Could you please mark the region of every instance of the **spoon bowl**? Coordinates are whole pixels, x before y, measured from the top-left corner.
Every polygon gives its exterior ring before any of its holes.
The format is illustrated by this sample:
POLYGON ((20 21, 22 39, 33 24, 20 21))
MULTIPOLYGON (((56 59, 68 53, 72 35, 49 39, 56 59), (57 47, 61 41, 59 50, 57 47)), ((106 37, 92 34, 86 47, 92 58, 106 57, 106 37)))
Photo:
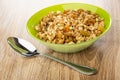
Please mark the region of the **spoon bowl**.
POLYGON ((37 54, 39 54, 35 52, 38 51, 36 49, 31 43, 19 38, 13 37, 9 37, 7 40, 10 46, 16 51, 20 54, 24 56, 33 56, 37 54))

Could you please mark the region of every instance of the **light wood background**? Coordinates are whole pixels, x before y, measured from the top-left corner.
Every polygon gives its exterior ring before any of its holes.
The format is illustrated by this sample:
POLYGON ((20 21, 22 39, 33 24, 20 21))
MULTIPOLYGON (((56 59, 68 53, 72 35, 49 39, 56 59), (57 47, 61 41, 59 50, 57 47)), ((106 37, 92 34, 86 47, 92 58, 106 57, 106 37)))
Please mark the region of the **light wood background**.
POLYGON ((65 1, 59 0, 10 0, 0 0, 0 80, 120 80, 120 0, 78 0, 80 1, 74 0, 63 0, 65 1), (30 16, 36 12, 37 11, 45 7, 55 4, 59 3, 63 3, 65 2, 80 2, 93 4, 101 7, 108 11, 111 15, 112 19, 112 25, 108 33, 106 34, 99 40, 90 47, 87 49, 81 52, 74 54, 59 54, 50 50, 29 36, 29 35, 26 30, 26 23, 30 16), (38 51, 44 53, 48 53, 64 60, 72 62, 76 64, 81 64, 89 66, 96 68, 98 71, 97 75, 87 76, 79 73, 61 64, 49 59, 45 58, 41 56, 40 57, 26 58, 19 55, 12 49, 10 47, 7 42, 7 38, 10 36, 15 36, 26 39, 32 43, 37 47, 38 51))

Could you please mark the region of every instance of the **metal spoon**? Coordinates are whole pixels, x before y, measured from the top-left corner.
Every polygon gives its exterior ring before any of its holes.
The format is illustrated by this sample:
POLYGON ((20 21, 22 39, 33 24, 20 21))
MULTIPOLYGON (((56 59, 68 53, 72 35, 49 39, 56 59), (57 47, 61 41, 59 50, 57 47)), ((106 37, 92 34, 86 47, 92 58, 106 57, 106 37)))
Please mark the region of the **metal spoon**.
POLYGON ((48 54, 42 54, 38 53, 35 47, 30 43, 29 42, 19 38, 13 37, 9 37, 7 40, 10 46, 16 51, 20 54, 24 56, 29 57, 34 56, 40 54, 40 55, 48 58, 63 64, 79 72, 83 74, 90 75, 95 74, 96 73, 96 69, 88 67, 88 66, 79 65, 73 64, 73 63, 62 60, 48 54))

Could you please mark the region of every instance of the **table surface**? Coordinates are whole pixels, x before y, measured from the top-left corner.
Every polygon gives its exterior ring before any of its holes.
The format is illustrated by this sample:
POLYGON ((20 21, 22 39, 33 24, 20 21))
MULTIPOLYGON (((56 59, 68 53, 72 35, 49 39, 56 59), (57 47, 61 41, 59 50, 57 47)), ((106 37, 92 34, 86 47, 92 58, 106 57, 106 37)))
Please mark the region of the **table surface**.
POLYGON ((120 80, 120 75, 119 77, 120 71, 120 13, 120 0, 91 0, 78 0, 80 1, 74 0, 63 0, 65 1, 57 0, 53 0, 49 1, 45 0, 17 0, 0 0, 0 80, 120 80), (90 47, 85 50, 75 54, 61 54, 50 50, 43 45, 41 44, 37 41, 30 37, 26 30, 26 23, 30 16, 36 12, 37 11, 48 6, 59 3, 63 3, 65 2, 80 2, 92 4, 99 6, 103 8, 109 12, 112 18, 112 25, 109 31, 101 39, 96 42, 90 47), (98 73, 94 75, 90 76, 85 75, 81 74, 74 70, 57 62, 54 61, 41 56, 29 58, 23 57, 19 55, 11 48, 10 47, 7 42, 7 38, 10 36, 15 36, 26 39, 32 43, 37 47, 38 51, 39 52, 44 53, 48 53, 51 55, 55 56, 64 60, 72 62, 76 64, 81 65, 80 64, 93 67, 97 69, 98 73))

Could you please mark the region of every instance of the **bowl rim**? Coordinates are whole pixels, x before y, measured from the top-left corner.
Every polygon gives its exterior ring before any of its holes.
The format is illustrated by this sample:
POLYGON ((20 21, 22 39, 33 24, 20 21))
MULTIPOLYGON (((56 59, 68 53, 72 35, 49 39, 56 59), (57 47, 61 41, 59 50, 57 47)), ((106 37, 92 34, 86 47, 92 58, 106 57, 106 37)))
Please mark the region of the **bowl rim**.
POLYGON ((104 9, 98 6, 92 4, 84 3, 76 2, 72 2, 70 3, 64 3, 51 5, 47 7, 41 9, 36 12, 28 19, 27 23, 27 27, 26 28, 28 33, 34 38, 40 42, 44 44, 56 45, 63 46, 76 45, 80 45, 87 44, 87 43, 95 41, 104 35, 105 35, 106 31, 107 33, 110 28, 112 23, 111 15, 104 9), (73 44, 66 44, 68 43, 62 44, 58 44, 47 42, 43 40, 39 39, 31 33, 28 27, 29 22, 35 14, 36 14, 42 10, 52 7, 60 5, 69 5, 70 4, 81 4, 91 6, 98 8, 102 10, 106 13, 107 13, 108 17, 109 15, 110 21, 108 26, 103 33, 96 37, 87 41, 73 44))

